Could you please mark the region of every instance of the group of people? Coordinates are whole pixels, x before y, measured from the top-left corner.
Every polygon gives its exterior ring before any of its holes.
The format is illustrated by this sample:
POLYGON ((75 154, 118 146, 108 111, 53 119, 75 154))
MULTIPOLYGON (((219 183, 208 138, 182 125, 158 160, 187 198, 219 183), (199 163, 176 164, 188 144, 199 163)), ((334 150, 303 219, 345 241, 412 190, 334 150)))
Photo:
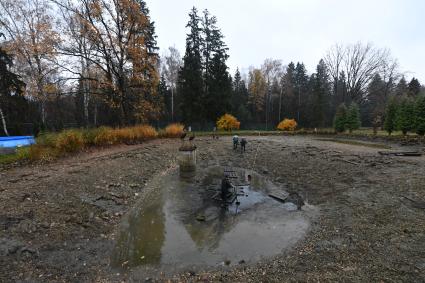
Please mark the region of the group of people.
POLYGON ((245 138, 241 138, 239 141, 239 137, 238 135, 234 135, 232 139, 233 141, 233 149, 235 150, 237 149, 239 144, 240 144, 240 147, 241 153, 246 151, 246 146, 247 142, 245 138))

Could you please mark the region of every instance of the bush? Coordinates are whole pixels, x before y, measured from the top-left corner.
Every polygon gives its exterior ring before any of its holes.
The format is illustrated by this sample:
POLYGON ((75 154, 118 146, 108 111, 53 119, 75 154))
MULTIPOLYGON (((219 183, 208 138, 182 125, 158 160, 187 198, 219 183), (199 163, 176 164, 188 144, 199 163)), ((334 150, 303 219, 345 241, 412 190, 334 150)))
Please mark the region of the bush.
POLYGON ((98 133, 94 139, 94 144, 98 146, 112 145, 122 143, 130 143, 132 144, 155 138, 158 136, 158 132, 152 127, 147 125, 142 125, 138 126, 114 129, 105 127, 99 129, 98 133))
POLYGON ((229 114, 224 114, 217 122, 217 128, 220 130, 224 130, 229 131, 233 130, 241 128, 240 127, 240 123, 233 115, 229 114))
POLYGON ((80 151, 84 146, 84 140, 82 132, 77 130, 67 130, 60 133, 59 134, 57 138, 55 146, 60 153, 70 153, 80 151))
POLYGON ((346 104, 340 104, 336 110, 336 113, 334 119, 334 128, 336 132, 340 133, 345 131, 347 122, 347 109, 345 105, 346 104))
MULTIPOLYGON (((128 137, 129 141, 134 143, 156 138, 158 136, 158 132, 151 126, 147 125, 139 125, 141 126, 137 126, 128 128, 124 128, 125 132, 127 132, 128 137)), ((126 142, 125 140, 122 142, 126 142)))
POLYGON ((415 126, 416 132, 417 134, 422 136, 425 135, 425 96, 422 96, 418 98, 415 105, 415 126))
POLYGON ((101 128, 83 129, 82 132, 83 137, 84 141, 84 144, 87 146, 94 146, 96 145, 95 140, 96 138, 100 133, 103 129, 105 127, 99 127, 101 128))
POLYGON ((184 125, 178 123, 174 123, 169 125, 165 128, 165 137, 172 138, 179 137, 183 134, 184 130, 184 125))
POLYGON ((277 129, 283 131, 295 131, 295 130, 297 126, 297 121, 296 123, 295 119, 288 119, 286 118, 278 124, 277 129))
POLYGON ((396 120, 397 110, 398 106, 396 101, 394 98, 390 98, 386 107, 385 114, 384 129, 388 132, 389 136, 396 128, 396 120))
POLYGON ((407 98, 403 98, 403 99, 400 104, 397 111, 395 124, 396 124, 397 129, 402 131, 403 135, 405 135, 410 131, 415 128, 415 116, 414 105, 411 101, 411 100, 407 98))
POLYGON ((40 132, 36 140, 36 144, 50 147, 55 147, 58 134, 56 133, 40 132))
POLYGON ((355 130, 359 129, 361 125, 360 114, 359 108, 357 104, 353 102, 354 103, 351 103, 347 113, 346 123, 346 127, 349 131, 351 134, 353 130, 355 130))
POLYGON ((98 130, 96 135, 94 139, 94 145, 99 146, 112 145, 117 143, 118 142, 116 134, 114 134, 114 130, 112 128, 106 127, 100 127, 98 130))
POLYGON ((51 161, 56 158, 58 154, 55 148, 51 147, 47 147, 42 145, 38 145, 36 144, 30 146, 28 151, 27 156, 30 161, 51 161))

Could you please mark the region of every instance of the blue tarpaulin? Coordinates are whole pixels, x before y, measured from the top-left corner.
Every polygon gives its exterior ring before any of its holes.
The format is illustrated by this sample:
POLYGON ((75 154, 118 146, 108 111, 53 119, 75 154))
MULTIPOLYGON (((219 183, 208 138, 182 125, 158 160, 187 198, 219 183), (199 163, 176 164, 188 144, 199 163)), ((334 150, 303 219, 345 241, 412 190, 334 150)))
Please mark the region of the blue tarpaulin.
POLYGON ((33 144, 35 144, 35 141, 34 136, 10 136, 8 137, 0 137, 0 147, 14 147, 27 146, 33 144))

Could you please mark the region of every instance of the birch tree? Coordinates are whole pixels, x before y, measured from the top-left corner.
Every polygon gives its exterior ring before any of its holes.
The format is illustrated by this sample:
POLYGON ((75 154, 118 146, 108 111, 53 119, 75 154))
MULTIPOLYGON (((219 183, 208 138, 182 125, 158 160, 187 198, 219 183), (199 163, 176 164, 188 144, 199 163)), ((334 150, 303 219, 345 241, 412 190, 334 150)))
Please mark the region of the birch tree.
POLYGON ((174 47, 169 47, 168 52, 164 55, 163 66, 163 73, 167 83, 171 91, 171 119, 174 123, 175 109, 175 94, 177 86, 178 78, 178 74, 181 67, 183 63, 181 56, 178 50, 174 47))
POLYGON ((22 77, 26 85, 26 94, 27 96, 40 102, 41 119, 43 124, 46 125, 46 104, 50 87, 49 78, 57 70, 55 62, 57 58, 56 48, 60 41, 60 36, 55 30, 53 25, 55 21, 52 15, 51 7, 47 1, 43 0, 0 0, 0 14, 2 14, 2 18, 0 18, 0 27, 8 39, 4 46, 7 52, 11 53, 15 57, 17 71, 22 77))

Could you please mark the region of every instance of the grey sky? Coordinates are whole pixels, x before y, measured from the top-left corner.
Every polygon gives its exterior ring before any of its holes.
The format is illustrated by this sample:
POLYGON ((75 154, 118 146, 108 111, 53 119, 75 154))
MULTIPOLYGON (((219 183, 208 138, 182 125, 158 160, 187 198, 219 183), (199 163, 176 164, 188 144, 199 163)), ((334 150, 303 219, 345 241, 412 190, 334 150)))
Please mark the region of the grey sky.
POLYGON ((371 42, 378 47, 389 48, 393 56, 398 59, 401 71, 407 72, 406 77, 416 77, 425 85, 425 0, 358 0, 354 1, 334 0, 200 0, 146 0, 156 25, 159 45, 162 53, 169 46, 175 45, 183 55, 185 45, 186 31, 185 26, 188 20, 188 12, 194 5, 200 11, 207 9, 218 18, 218 25, 225 36, 225 41, 230 49, 229 65, 232 74, 237 67, 245 69, 251 65, 259 67, 265 58, 281 59, 286 64, 292 61, 301 61, 305 63, 309 73, 313 72, 319 60, 328 48, 335 43, 371 42))

